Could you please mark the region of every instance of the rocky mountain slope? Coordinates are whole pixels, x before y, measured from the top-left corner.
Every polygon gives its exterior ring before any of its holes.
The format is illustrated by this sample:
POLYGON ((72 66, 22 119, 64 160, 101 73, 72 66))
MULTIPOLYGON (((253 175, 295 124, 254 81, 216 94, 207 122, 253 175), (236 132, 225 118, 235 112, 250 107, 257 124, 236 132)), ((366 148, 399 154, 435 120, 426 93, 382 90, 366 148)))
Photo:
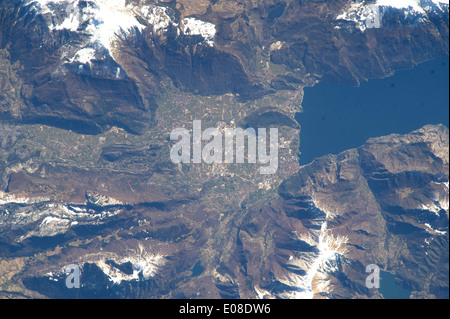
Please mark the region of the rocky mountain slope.
POLYGON ((402 284, 419 297, 445 297, 448 292, 448 184, 449 177, 448 130, 445 126, 427 126, 408 135, 393 135, 370 140, 359 148, 320 158, 302 168, 279 186, 278 197, 269 202, 244 209, 223 212, 200 206, 194 201, 154 205, 141 203, 129 204, 98 195, 88 194, 83 204, 56 204, 45 198, 19 198, 7 193, 2 196, 0 221, 2 257, 2 286, 6 296, 13 296, 12 292, 34 290, 47 297, 74 297, 75 292, 68 290, 65 285, 63 266, 75 263, 82 267, 82 288, 76 292, 76 297, 104 297, 213 298, 254 298, 258 297, 301 298, 324 297, 331 298, 378 297, 377 291, 365 287, 365 265, 374 264, 399 276, 402 284))

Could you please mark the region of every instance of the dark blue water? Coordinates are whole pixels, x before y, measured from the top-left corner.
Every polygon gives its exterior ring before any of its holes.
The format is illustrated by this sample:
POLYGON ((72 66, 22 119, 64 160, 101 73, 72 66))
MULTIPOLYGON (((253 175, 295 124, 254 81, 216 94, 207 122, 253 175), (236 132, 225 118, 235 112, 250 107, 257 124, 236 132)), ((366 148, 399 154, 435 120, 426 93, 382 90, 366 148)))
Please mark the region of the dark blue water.
POLYGON ((361 146, 368 138, 382 136, 394 133, 406 134, 427 124, 443 124, 449 127, 449 57, 424 63, 411 70, 400 71, 391 77, 379 80, 371 80, 357 88, 335 84, 321 83, 312 88, 306 88, 303 104, 304 112, 297 114, 297 119, 302 126, 300 151, 301 151, 300 161, 302 165, 311 162, 314 158, 329 154, 337 154, 345 150, 361 146))
POLYGON ((202 274, 204 270, 202 266, 201 267, 201 263, 200 261, 196 263, 192 270, 192 275, 190 276, 195 277, 196 277, 202 274))
POLYGON ((385 299, 409 299, 411 292, 397 284, 396 279, 395 281, 395 276, 387 272, 381 271, 380 274, 380 286, 379 291, 385 299))

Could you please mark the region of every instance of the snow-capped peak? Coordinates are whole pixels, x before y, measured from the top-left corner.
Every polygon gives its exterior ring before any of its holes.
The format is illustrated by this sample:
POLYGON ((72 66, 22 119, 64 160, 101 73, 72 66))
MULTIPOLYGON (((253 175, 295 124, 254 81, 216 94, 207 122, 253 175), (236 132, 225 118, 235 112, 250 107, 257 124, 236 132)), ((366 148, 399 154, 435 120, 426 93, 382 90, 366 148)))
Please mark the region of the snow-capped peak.
MULTIPOLYGON (((425 17, 429 12, 437 10, 442 11, 449 6, 449 0, 378 0, 373 3, 368 4, 364 1, 352 2, 336 17, 336 20, 344 20, 354 22, 357 28, 363 31, 369 28, 378 28, 382 27, 382 16, 384 11, 389 8, 404 11, 405 17, 412 16, 418 16, 420 21, 424 20, 421 16, 425 17)), ((338 24, 336 28, 341 28, 338 24)))
POLYGON ((181 27, 169 13, 169 9, 163 6, 145 5, 142 0, 131 1, 121 0, 93 0, 89 1, 73 0, 23 0, 25 5, 32 5, 36 11, 42 15, 47 22, 51 31, 68 30, 72 32, 78 32, 88 37, 88 41, 73 56, 67 58, 71 63, 76 62, 83 64, 89 63, 102 54, 96 54, 105 50, 114 60, 114 47, 119 35, 128 34, 134 30, 153 33, 155 35, 161 35, 171 26, 178 30, 178 34, 182 33, 187 36, 201 35, 204 39, 202 43, 210 46, 214 46, 214 38, 216 31, 214 24, 191 18, 184 19, 181 27), (100 47, 104 50, 97 51, 100 47))
POLYGON ((391 7, 399 9, 411 9, 417 12, 424 13, 424 8, 426 7, 427 3, 433 3, 436 5, 440 5, 444 4, 449 5, 449 0, 414 0, 377 0, 376 5, 380 6, 391 7))
POLYGON ((97 0, 91 1, 69 0, 25 0, 26 4, 33 4, 41 15, 48 21, 49 29, 53 31, 68 30, 74 32, 81 32, 88 37, 88 42, 70 59, 70 62, 78 62, 84 64, 89 62, 95 58, 96 49, 100 47, 107 50, 110 56, 114 58, 113 46, 118 34, 135 29, 142 30, 146 27, 138 21, 137 17, 141 13, 136 11, 139 8, 126 3, 126 0, 97 0))

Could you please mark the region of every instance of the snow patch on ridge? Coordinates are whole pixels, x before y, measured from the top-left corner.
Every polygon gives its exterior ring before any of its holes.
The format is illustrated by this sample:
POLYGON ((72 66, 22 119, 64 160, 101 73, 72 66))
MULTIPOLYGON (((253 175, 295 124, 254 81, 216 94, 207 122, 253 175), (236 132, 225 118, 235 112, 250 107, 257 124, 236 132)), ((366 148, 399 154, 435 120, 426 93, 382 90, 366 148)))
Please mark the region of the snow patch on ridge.
POLYGON ((91 62, 91 61, 95 59, 96 50, 92 48, 84 48, 80 50, 79 50, 71 60, 70 58, 70 63, 77 62, 81 63, 82 64, 87 64, 91 62))
MULTIPOLYGON (((115 206, 101 206, 98 211, 91 209, 88 205, 52 203, 50 199, 40 198, 21 198, 10 195, 6 196, 0 192, 0 232, 2 225, 8 225, 9 229, 29 229, 25 226, 33 225, 32 229, 16 239, 18 243, 32 237, 52 237, 57 235, 66 233, 72 226, 79 225, 100 224, 107 219, 120 213, 124 210, 119 204, 115 206)), ((119 203, 115 199, 108 199, 107 203, 119 203)))
POLYGON ((214 38, 216 33, 216 28, 214 24, 207 22, 202 21, 194 18, 184 18, 183 21, 183 33, 186 35, 200 35, 205 39, 205 43, 209 45, 209 46, 213 46, 214 42, 214 38))
POLYGON ((175 23, 171 18, 167 11, 167 7, 156 7, 152 8, 148 7, 141 8, 141 11, 148 20, 148 21, 153 27, 153 32, 158 34, 159 33, 167 31, 171 25, 177 27, 179 23, 175 23))
POLYGON ((391 7, 399 9, 411 9, 414 11, 421 13, 425 13, 424 8, 428 5, 433 4, 437 5, 441 10, 443 5, 449 5, 449 0, 442 0, 444 1, 438 0, 401 0, 377 0, 376 5, 380 6, 391 7))
POLYGON ((433 228, 429 223, 425 223, 424 225, 426 226, 426 231, 431 234, 436 235, 444 235, 448 233, 445 231, 438 230, 433 228))
POLYGON ((9 194, 3 193, 5 192, 0 191, 0 205, 13 204, 32 204, 50 201, 50 199, 49 198, 45 198, 37 197, 33 198, 21 197, 9 194))
POLYGON ((294 269, 303 270, 305 274, 300 274, 292 272, 287 272, 281 277, 275 278, 281 283, 291 288, 275 295, 270 291, 265 290, 260 287, 255 287, 255 292, 258 298, 273 297, 295 299, 311 299, 318 294, 326 295, 332 293, 332 286, 330 281, 332 273, 340 272, 339 259, 348 253, 347 245, 349 238, 345 236, 334 235, 328 227, 328 222, 336 217, 319 204, 317 200, 313 199, 312 208, 319 210, 323 213, 313 220, 322 226, 318 230, 310 229, 309 232, 298 235, 296 231, 292 232, 298 241, 303 241, 315 249, 310 252, 296 252, 290 255, 286 265, 294 269))
POLYGON ((93 262, 106 274, 113 283, 119 284, 123 281, 137 281, 141 279, 145 280, 149 279, 155 275, 160 267, 165 264, 166 260, 165 256, 158 254, 153 254, 145 251, 143 247, 139 245, 139 249, 135 251, 130 251, 125 257, 121 256, 120 257, 115 254, 105 253, 92 256, 83 262, 93 262), (132 267, 132 274, 126 274, 110 264, 106 261, 113 261, 119 265, 131 263, 132 267))
MULTIPOLYGON (((348 241, 348 237, 337 236, 335 237, 328 229, 326 220, 322 225, 320 232, 319 241, 317 245, 318 251, 317 255, 308 266, 305 276, 297 276, 295 286, 299 288, 299 290, 288 294, 286 297, 298 299, 312 299, 316 293, 330 293, 331 291, 329 279, 329 274, 339 271, 339 268, 337 262, 339 258, 347 253, 345 246, 348 241)), ((296 263, 304 264, 304 260, 300 258, 292 258, 289 264, 295 265, 296 263)))
POLYGON ((82 63, 86 63, 87 59, 93 59, 94 55, 92 52, 96 46, 100 46, 106 49, 114 59, 114 54, 113 49, 114 43, 117 39, 117 35, 123 32, 128 32, 134 29, 142 30, 146 27, 138 21, 137 16, 136 7, 126 3, 126 0, 99 0, 84 2, 85 5, 81 6, 81 0, 33 0, 28 3, 38 3, 40 7, 40 13, 43 15, 59 15, 65 19, 60 23, 56 22, 54 18, 50 18, 49 27, 52 31, 66 30, 74 32, 81 32, 89 36, 89 40, 83 48, 75 54, 71 61, 76 61, 82 63))
MULTIPOLYGON (((449 6, 449 0, 378 0, 374 3, 370 4, 366 4, 365 1, 355 2, 346 7, 344 11, 339 14, 336 18, 336 20, 343 20, 355 23, 357 28, 364 32, 367 28, 378 28, 382 27, 382 16, 386 8, 392 8, 404 11, 405 17, 412 16, 418 16, 418 21, 425 21, 428 13, 437 10, 442 11, 449 6)), ((335 28, 341 28, 338 24, 335 28)))
POLYGON ((204 40, 199 43, 213 46, 216 29, 214 24, 193 18, 185 18, 182 23, 176 22, 169 12, 168 8, 160 6, 134 4, 125 0, 93 0, 89 1, 73 0, 23 0, 25 5, 31 4, 35 10, 42 15, 47 22, 51 31, 57 31, 66 30, 79 33, 88 37, 88 41, 69 59, 70 63, 76 62, 86 64, 94 60, 99 49, 106 49, 107 53, 114 59, 116 42, 120 35, 128 35, 135 31, 152 33, 159 36, 163 35, 171 26, 177 30, 177 35, 195 36, 200 35, 204 40))
MULTIPOLYGON (((166 256, 156 253, 154 254, 146 252, 144 248, 140 244, 138 249, 128 250, 127 253, 119 255, 117 253, 109 252, 103 252, 86 255, 76 262, 80 266, 87 263, 92 263, 99 267, 112 283, 116 284, 120 284, 124 281, 131 281, 148 280, 158 273, 159 268, 166 263, 166 256), (129 271, 123 272, 114 266, 131 263, 131 274, 129 271)), ((61 269, 48 269, 45 275, 48 279, 56 282, 67 277, 66 266, 61 269)), ((84 271, 81 268, 81 273, 84 271)))

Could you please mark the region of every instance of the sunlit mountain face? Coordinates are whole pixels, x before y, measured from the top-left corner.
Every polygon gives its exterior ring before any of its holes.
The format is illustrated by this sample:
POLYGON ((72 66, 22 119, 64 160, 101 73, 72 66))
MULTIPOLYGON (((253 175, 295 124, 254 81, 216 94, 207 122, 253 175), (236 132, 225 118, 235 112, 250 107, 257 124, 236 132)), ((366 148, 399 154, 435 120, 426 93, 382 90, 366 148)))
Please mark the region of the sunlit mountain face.
MULTIPOLYGON (((90 1, 72 0, 62 1, 45 0, 41 1, 24 1, 24 6, 30 10, 30 15, 36 15, 46 23, 50 33, 56 34, 61 33, 72 33, 82 39, 81 43, 67 43, 62 54, 62 60, 82 73, 91 67, 94 60, 107 61, 111 64, 117 63, 116 56, 121 49, 117 48, 119 42, 126 39, 135 38, 144 32, 150 36, 160 37, 166 35, 170 31, 175 32, 176 36, 196 36, 200 44, 213 46, 216 30, 214 24, 199 20, 193 17, 186 18, 182 20, 176 19, 174 11, 167 7, 149 4, 145 6, 143 1, 127 1, 123 0, 103 1, 90 1)), ((124 71, 120 65, 116 65, 106 74, 100 70, 92 70, 96 76, 123 79, 126 75, 124 71)))

